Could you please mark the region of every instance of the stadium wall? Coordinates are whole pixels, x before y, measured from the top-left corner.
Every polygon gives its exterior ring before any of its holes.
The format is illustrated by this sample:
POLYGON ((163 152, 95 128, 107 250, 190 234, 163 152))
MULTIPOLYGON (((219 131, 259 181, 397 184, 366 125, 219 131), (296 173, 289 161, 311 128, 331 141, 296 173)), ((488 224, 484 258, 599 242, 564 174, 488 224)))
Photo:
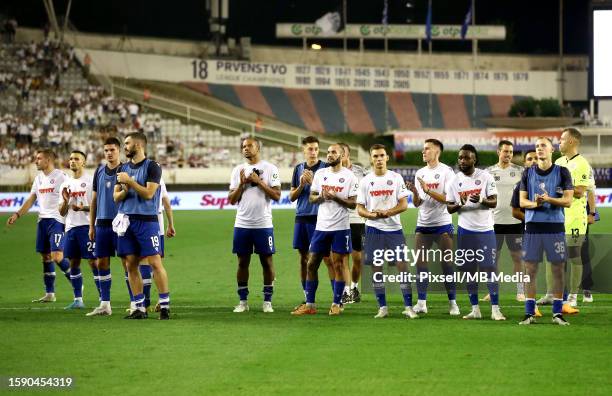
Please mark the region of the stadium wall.
MULTIPOLYGON (((186 57, 88 49, 76 51, 82 60, 87 52, 93 60, 93 73, 123 78, 172 82, 202 82, 224 85, 236 85, 304 89, 319 89, 429 93, 430 70, 419 69, 375 67, 313 66, 301 63, 265 63, 223 60, 204 60, 186 57), (349 73, 350 77, 337 77, 339 73, 349 73)), ((559 97, 559 80, 557 71, 512 71, 506 68, 471 73, 459 70, 434 71, 431 77, 432 93, 457 94, 500 95, 532 96, 536 98, 559 97)), ((567 83, 565 93, 565 100, 587 100, 587 71, 582 71, 566 72, 567 83)))

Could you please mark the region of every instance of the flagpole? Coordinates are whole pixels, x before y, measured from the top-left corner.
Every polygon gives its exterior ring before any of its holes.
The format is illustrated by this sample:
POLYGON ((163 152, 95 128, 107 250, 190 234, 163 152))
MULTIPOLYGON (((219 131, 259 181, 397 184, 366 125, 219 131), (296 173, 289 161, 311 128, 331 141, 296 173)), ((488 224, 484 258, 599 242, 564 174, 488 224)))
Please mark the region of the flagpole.
MULTIPOLYGON (((432 84, 432 76, 433 72, 432 67, 433 67, 432 62, 432 40, 430 36, 428 36, 429 70, 429 108, 428 112, 429 120, 429 127, 433 129, 433 112, 432 107, 433 107, 432 84)), ((432 0, 428 0, 428 12, 431 19, 432 0)), ((429 20, 429 24, 431 25, 431 20, 429 20)), ((431 26, 429 30, 431 33, 431 26)))
MULTIPOLYGON (((343 0, 343 16, 342 14, 344 28, 343 31, 344 32, 343 37, 343 63, 345 68, 347 65, 346 61, 347 49, 347 0, 343 0)), ((348 132, 347 118, 348 114, 348 100, 346 84, 344 85, 343 104, 343 111, 344 115, 343 119, 344 125, 344 133, 348 132)))
MULTIPOLYGON (((387 82, 390 86, 390 81, 389 77, 390 71, 388 65, 390 63, 388 59, 388 40, 387 36, 388 22, 388 2, 389 1, 385 0, 384 7, 383 15, 384 35, 384 49, 386 62, 385 63, 385 69, 387 82)), ((385 100, 385 127, 386 131, 389 131, 389 114, 388 97, 387 95, 389 88, 388 86, 387 88, 383 93, 385 100)))
MULTIPOLYGON (((476 113, 477 115, 476 106, 476 81, 475 76, 477 68, 477 61, 478 43, 478 39, 472 39, 472 48, 473 62, 472 85, 472 126, 476 126, 476 113)), ((472 9, 471 20, 472 28, 475 24, 475 4, 476 0, 472 0, 472 4, 471 5, 472 9)), ((471 30, 474 32, 474 29, 471 30)))

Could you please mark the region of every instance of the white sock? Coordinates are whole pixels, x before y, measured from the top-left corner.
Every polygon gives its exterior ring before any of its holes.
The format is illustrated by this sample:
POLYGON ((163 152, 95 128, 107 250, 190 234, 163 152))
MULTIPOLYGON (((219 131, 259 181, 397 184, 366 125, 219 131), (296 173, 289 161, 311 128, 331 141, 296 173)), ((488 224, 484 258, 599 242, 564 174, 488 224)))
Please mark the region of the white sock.
POLYGON ((520 283, 517 283, 517 294, 524 294, 524 284, 522 282, 518 282, 520 283))
POLYGON ((100 308, 110 308, 110 301, 101 301, 100 304, 100 308))
POLYGON ((422 306, 426 305, 426 300, 422 300, 418 299, 417 302, 418 305, 424 305, 422 306))
POLYGON ((359 284, 355 282, 351 282, 351 289, 355 289, 358 288, 359 284))
POLYGON ((81 297, 76 297, 75 296, 74 301, 83 302, 83 298, 81 297))

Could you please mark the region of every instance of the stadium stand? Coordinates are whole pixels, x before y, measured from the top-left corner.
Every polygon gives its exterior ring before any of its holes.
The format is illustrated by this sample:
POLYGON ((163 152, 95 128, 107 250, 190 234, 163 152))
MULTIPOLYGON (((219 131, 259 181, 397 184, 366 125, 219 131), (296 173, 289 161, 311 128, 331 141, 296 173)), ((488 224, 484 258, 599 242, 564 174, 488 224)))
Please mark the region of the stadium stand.
MULTIPOLYGON (((422 93, 359 91, 346 91, 346 115, 343 111, 345 92, 341 91, 226 85, 192 82, 184 82, 185 86, 203 94, 210 95, 234 105, 268 116, 276 118, 287 123, 314 131, 332 134, 346 130, 356 133, 369 133, 387 130, 387 121, 390 129, 415 129, 423 127, 430 127, 429 114, 429 95, 422 93)), ((511 105, 518 97, 507 95, 476 95, 476 118, 472 115, 473 100, 471 95, 443 94, 433 94, 431 127, 450 129, 483 128, 482 118, 501 116, 506 116, 511 105)))
MULTIPOLYGON (((225 136, 218 130, 207 130, 198 125, 184 124, 180 119, 163 117, 160 113, 149 113, 134 103, 111 96, 101 87, 88 82, 84 68, 75 59, 73 47, 61 45, 47 38, 44 42, 1 44, 0 49, 0 158, 0 165, 2 172, 14 168, 25 168, 30 164, 37 147, 50 147, 57 151, 61 158, 67 158, 68 151, 75 149, 88 153, 87 165, 93 167, 103 159, 102 141, 109 136, 123 137, 128 133, 139 130, 147 134, 149 141, 148 151, 165 167, 232 167, 243 160, 239 149, 241 136, 225 136)), ((249 103, 261 113, 273 115, 261 91, 254 91, 247 86, 238 91, 225 89, 220 86, 215 88, 215 93, 231 103, 249 103)), ((297 161, 295 153, 283 151, 282 147, 265 145, 262 154, 281 166, 292 166, 297 161)))

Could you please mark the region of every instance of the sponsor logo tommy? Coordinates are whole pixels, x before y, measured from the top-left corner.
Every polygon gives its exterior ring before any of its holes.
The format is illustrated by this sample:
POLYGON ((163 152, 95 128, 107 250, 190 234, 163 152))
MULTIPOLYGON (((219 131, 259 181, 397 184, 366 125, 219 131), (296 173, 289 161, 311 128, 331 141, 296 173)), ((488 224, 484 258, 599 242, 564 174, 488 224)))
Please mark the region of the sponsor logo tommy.
POLYGON ((344 188, 343 186, 324 185, 321 186, 323 191, 342 192, 344 188))
POLYGON ((390 196, 393 194, 393 190, 373 190, 369 192, 371 196, 390 196))
POLYGON ((480 195, 482 189, 478 188, 480 189, 473 189, 459 192, 459 194, 462 198, 466 198, 472 195, 480 195))
POLYGON ((48 193, 53 193, 55 189, 56 188, 46 188, 42 189, 38 189, 39 193, 43 194, 48 193))

